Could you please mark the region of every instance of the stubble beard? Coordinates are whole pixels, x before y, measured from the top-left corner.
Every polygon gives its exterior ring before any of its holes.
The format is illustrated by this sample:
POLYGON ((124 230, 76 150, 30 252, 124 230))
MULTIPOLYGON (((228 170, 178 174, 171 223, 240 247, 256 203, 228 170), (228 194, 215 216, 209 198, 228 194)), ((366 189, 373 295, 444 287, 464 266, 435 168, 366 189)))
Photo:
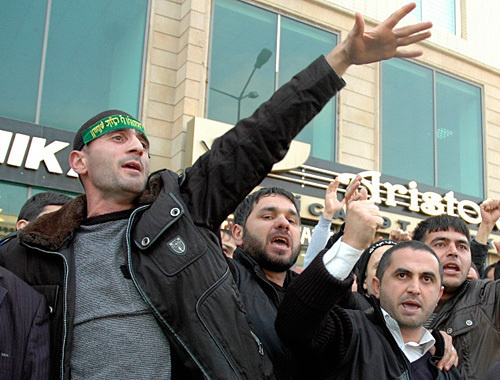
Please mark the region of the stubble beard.
POLYGON ((245 229, 243 231, 243 241, 244 251, 248 253, 259 265, 262 269, 277 273, 285 272, 291 268, 296 262, 301 250, 300 244, 296 247, 294 247, 292 242, 292 252, 290 256, 278 255, 272 255, 267 252, 266 247, 266 243, 263 243, 245 229))

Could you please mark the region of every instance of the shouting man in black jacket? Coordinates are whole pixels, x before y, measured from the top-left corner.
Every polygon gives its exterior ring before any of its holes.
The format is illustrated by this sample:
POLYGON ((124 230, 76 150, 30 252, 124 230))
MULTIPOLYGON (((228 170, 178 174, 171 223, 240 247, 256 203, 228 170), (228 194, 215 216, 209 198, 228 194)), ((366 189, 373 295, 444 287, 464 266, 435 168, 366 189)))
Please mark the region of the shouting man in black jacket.
POLYGON ((444 352, 441 334, 437 330, 432 334, 422 326, 435 308, 443 291, 442 283, 443 269, 435 253, 423 243, 413 241, 401 243, 389 249, 382 257, 373 280, 373 287, 377 296, 372 298, 372 308, 365 311, 344 309, 339 306, 343 297, 349 293, 353 280, 351 272, 363 249, 373 238, 376 229, 383 224, 377 207, 370 201, 364 199, 349 203, 346 215, 345 234, 331 247, 323 251, 289 287, 279 309, 276 324, 276 330, 285 343, 307 363, 307 367, 301 369, 302 378, 329 379, 461 379, 457 369, 453 366, 450 371, 440 371, 436 364, 444 352), (436 344, 436 354, 433 358, 429 350, 436 344))
POLYGON ((298 274, 290 269, 295 263, 301 250, 300 237, 300 219, 298 206, 292 193, 280 188, 264 188, 251 194, 239 205, 234 214, 233 235, 238 247, 233 254, 232 271, 250 320, 255 328, 255 332, 263 344, 264 348, 272 360, 277 379, 290 379, 293 373, 293 361, 290 353, 280 340, 274 328, 274 324, 278 307, 284 295, 286 288, 298 274))

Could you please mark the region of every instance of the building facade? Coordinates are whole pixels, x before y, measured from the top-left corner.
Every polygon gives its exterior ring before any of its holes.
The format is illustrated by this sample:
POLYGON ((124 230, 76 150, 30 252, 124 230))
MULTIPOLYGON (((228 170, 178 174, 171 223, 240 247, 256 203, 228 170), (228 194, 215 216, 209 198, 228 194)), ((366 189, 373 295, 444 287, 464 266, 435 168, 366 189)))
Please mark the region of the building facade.
MULTIPOLYGON (((0 47, 5 53, 0 62, 0 158, 0 235, 12 231, 20 208, 29 195, 50 189, 76 194, 82 188, 66 162, 73 134, 87 118, 105 109, 120 108, 143 120, 151 143, 152 170, 166 167, 179 172, 210 147, 214 138, 251 113, 280 86, 319 55, 328 53, 353 28, 355 11, 364 14, 368 27, 383 20, 404 3, 398 0, 268 0, 264 1, 210 0, 173 1, 163 0, 115 0, 87 1, 79 5, 58 0, 37 1, 24 0, 0 4, 0 47)), ((431 39, 419 45, 425 55, 413 60, 396 60, 350 68, 344 78, 348 84, 295 140, 288 155, 261 185, 277 185, 293 191, 300 199, 303 221, 302 238, 305 246, 322 208, 324 189, 339 174, 344 187, 352 176, 360 171, 371 196, 379 204, 386 221, 382 235, 397 227, 411 230, 422 218, 443 213, 459 216, 469 223, 473 234, 480 220, 478 206, 484 198, 500 198, 500 49, 490 36, 500 35, 500 5, 497 1, 447 0, 420 0, 406 24, 427 20, 434 21, 431 39)), ((497 228, 491 238, 500 240, 497 228)), ((342 224, 342 213, 334 222, 342 224)))

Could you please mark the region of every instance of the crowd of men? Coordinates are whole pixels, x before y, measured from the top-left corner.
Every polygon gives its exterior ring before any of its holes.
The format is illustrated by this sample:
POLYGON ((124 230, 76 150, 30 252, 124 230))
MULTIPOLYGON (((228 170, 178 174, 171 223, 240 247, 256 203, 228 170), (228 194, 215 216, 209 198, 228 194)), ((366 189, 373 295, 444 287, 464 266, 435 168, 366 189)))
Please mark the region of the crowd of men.
MULTIPOLYGON (((84 186, 85 194, 71 199, 41 201, 18 230, 0 243, 0 378, 13 379, 491 379, 500 352, 500 310, 497 298, 500 288, 496 281, 467 279, 473 258, 480 273, 488 250, 487 239, 500 213, 499 201, 489 200, 481 206, 482 223, 475 240, 471 239, 466 223, 448 215, 425 219, 416 228, 409 242, 375 241, 375 234, 382 224, 379 208, 371 201, 358 176, 351 181, 343 200, 337 200, 337 181, 328 188, 324 209, 347 208, 344 228, 327 241, 328 234, 315 238, 308 252, 308 266, 301 275, 291 270, 300 252, 300 216, 294 195, 282 188, 265 188, 249 195, 287 151, 292 139, 345 84, 341 77, 349 67, 397 57, 412 58, 421 55, 420 50, 406 47, 430 37, 428 21, 396 29, 397 23, 415 8, 414 3, 404 6, 375 28, 367 31, 360 13, 347 37, 328 54, 317 59, 274 94, 250 116, 214 142, 213 147, 180 175, 166 169, 149 174, 149 142, 143 124, 122 110, 107 110, 89 119, 77 130, 69 162, 84 186), (234 223, 221 240, 220 224, 234 211, 234 223), (351 290, 356 273, 358 292, 351 290)), ((324 213, 323 230, 329 231, 332 213, 324 213)))

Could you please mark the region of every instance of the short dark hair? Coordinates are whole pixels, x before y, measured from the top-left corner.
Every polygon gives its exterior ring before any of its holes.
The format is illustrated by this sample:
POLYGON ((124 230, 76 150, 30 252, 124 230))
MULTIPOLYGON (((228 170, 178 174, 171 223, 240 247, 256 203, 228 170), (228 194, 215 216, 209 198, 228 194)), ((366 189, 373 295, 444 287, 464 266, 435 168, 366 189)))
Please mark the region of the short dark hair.
POLYGON ((238 206, 234 213, 234 223, 244 227, 247 219, 254 207, 259 201, 262 197, 274 195, 279 195, 283 196, 287 198, 292 202, 296 209, 299 216, 300 216, 299 208, 295 197, 292 193, 282 188, 276 187, 267 187, 259 190, 247 196, 238 206))
POLYGON ((21 209, 17 221, 24 220, 31 222, 35 220, 43 209, 45 207, 49 205, 63 205, 67 203, 73 199, 65 194, 49 191, 47 192, 39 193, 34 195, 27 200, 21 209))
POLYGON ((439 267, 439 271, 441 282, 442 283, 443 278, 444 274, 443 272, 443 268, 439 259, 435 252, 430 247, 420 241, 414 240, 402 242, 394 246, 389 249, 383 254, 376 271, 376 277, 381 281, 384 274, 387 269, 391 264, 392 260, 392 254, 397 251, 405 248, 409 248, 415 251, 419 250, 426 251, 432 254, 436 259, 438 263, 439 267))
POLYGON ((471 240, 469 229, 466 223, 461 219, 457 217, 446 215, 440 215, 436 216, 430 217, 422 221, 418 224, 413 232, 413 240, 424 241, 427 234, 432 232, 454 230, 459 233, 465 235, 469 244, 471 240))

